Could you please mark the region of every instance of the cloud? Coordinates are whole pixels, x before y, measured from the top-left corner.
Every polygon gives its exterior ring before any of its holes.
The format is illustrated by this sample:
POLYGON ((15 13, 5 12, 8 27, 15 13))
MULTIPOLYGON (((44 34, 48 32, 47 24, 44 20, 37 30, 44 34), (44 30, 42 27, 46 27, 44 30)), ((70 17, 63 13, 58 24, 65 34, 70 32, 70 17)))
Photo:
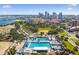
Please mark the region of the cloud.
POLYGON ((68 6, 75 7, 78 5, 76 4, 71 4, 68 6))
POLYGON ((66 9, 68 10, 72 10, 74 8, 70 7, 68 8, 66 9))
POLYGON ((77 6, 77 4, 72 4, 72 6, 77 6))
POLYGON ((67 8, 67 10, 71 11, 72 9, 74 11, 76 6, 78 5, 76 4, 69 4, 67 8))
POLYGON ((12 8, 12 6, 10 5, 3 5, 2 9, 3 8, 12 8))

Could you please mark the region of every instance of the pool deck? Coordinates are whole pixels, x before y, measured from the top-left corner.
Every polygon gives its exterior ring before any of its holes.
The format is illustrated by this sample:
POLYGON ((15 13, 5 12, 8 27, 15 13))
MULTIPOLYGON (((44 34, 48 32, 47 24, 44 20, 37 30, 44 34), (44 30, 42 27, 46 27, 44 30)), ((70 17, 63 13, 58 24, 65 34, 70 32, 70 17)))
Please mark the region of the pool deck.
POLYGON ((33 50, 48 50, 50 48, 44 47, 34 47, 33 50))
MULTIPOLYGON (((23 42, 24 43, 24 47, 20 49, 18 49, 18 51, 16 51, 22 53, 23 52, 23 53, 29 53, 30 54, 33 53, 33 51, 47 51, 47 54, 54 54, 55 55, 55 52, 54 51, 52 51, 52 48, 60 49, 60 47, 59 47, 60 44, 55 40, 55 38, 54 39, 52 38, 53 40, 49 40, 49 37, 47 37, 48 38, 48 40, 45 41, 40 40, 40 43, 35 46, 30 47, 31 46, 31 43, 33 45, 32 43, 38 43, 38 41, 35 40, 35 41, 31 41, 30 38, 28 38, 27 42, 23 42), (38 45, 44 42, 44 43, 49 43, 49 45, 51 45, 51 47, 49 49, 48 44, 46 44, 46 46, 41 46, 41 45, 38 45), (57 45, 52 46, 51 42, 54 41, 54 43, 52 43, 57 45), (27 48, 26 45, 25 45, 26 43, 29 42, 27 48), (58 47, 58 48, 57 47, 58 47)), ((35 45, 35 44, 34 45, 35 45)), ((22 46, 23 46, 23 45, 22 46)))

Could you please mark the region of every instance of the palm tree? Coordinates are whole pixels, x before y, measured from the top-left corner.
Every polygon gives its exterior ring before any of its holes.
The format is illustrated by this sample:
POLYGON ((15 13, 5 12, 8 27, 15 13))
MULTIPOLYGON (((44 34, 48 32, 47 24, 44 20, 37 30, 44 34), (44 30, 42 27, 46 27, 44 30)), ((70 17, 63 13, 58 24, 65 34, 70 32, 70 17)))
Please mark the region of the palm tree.
POLYGON ((73 48, 75 51, 78 51, 77 46, 73 48))
POLYGON ((16 47, 13 47, 9 49, 8 54, 9 55, 14 55, 16 51, 15 48, 16 47))

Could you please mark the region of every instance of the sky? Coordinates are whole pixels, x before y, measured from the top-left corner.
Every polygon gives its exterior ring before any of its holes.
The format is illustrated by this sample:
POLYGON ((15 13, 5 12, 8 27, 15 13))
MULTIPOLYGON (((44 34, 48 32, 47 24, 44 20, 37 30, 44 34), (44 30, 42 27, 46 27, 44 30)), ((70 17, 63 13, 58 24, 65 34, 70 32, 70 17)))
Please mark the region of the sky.
POLYGON ((40 13, 38 12, 44 13, 46 11, 50 13, 51 14, 53 13, 51 12, 56 12, 58 14, 60 12, 61 12, 65 15, 79 15, 79 5, 77 4, 0 4, 0 15, 34 15, 40 13))

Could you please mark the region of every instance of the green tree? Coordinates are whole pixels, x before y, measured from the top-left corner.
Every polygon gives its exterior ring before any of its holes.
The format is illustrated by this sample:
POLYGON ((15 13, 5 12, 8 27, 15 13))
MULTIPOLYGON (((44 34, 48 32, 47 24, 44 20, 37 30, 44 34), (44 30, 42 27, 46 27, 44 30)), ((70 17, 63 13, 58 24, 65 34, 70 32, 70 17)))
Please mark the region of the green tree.
POLYGON ((64 40, 67 41, 68 41, 68 37, 64 37, 64 40))
POLYGON ((15 47, 11 48, 10 48, 8 52, 8 55, 14 55, 16 52, 15 47))
POLYGON ((23 34, 19 34, 18 39, 18 40, 22 41, 20 40, 24 40, 24 35, 23 34))
POLYGON ((56 34, 59 33, 55 30, 50 30, 48 33, 48 35, 56 34))
POLYGON ((60 25, 60 28, 66 29, 66 26, 64 25, 60 25))
POLYGON ((20 28, 20 24, 17 22, 15 23, 16 29, 19 29, 20 28))
POLYGON ((44 34, 44 32, 41 32, 40 35, 43 36, 44 34))
POLYGON ((2 34, 0 34, 0 39, 3 39, 4 37, 4 35, 2 34))
POLYGON ((12 29, 10 32, 11 37, 13 37, 13 40, 23 40, 24 39, 24 35, 23 34, 19 34, 16 29, 12 29))
POLYGON ((75 44, 79 46, 79 41, 78 39, 75 43, 75 44))
POLYGON ((13 37, 14 40, 17 40, 19 35, 16 29, 11 29, 10 33, 11 37, 13 37))
POLYGON ((78 51, 77 46, 73 48, 75 51, 78 51))

